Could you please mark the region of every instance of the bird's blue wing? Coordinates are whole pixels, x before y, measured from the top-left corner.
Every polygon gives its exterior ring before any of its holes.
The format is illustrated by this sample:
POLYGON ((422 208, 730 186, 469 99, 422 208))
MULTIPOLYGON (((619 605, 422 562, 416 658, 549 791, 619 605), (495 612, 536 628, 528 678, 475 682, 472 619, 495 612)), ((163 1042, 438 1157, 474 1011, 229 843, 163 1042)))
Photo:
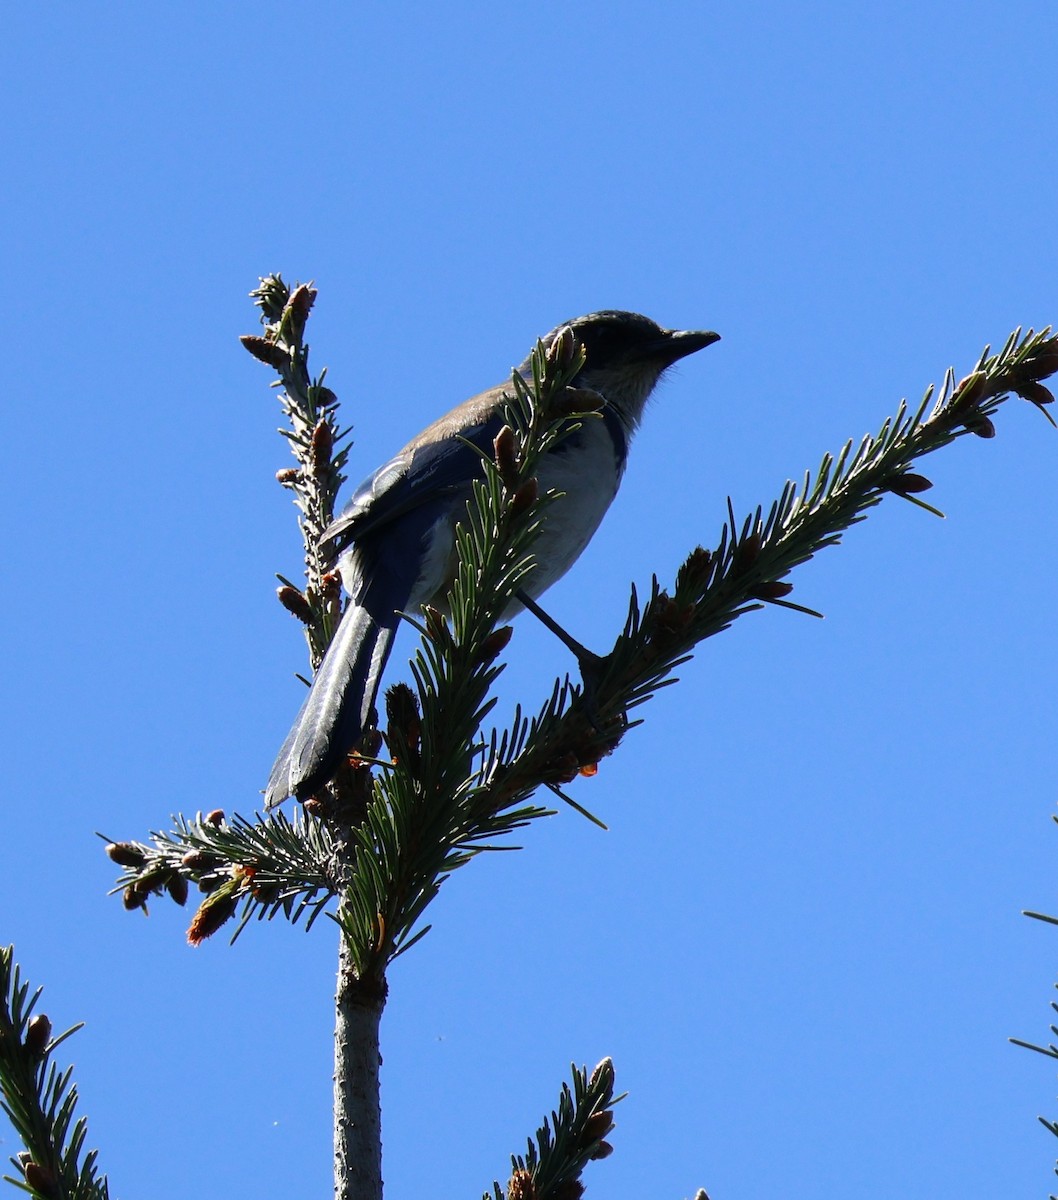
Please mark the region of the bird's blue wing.
POLYGON ((375 533, 404 513, 442 497, 469 490, 472 482, 482 476, 481 453, 491 454, 494 440, 503 424, 502 409, 499 404, 504 389, 497 388, 460 406, 424 431, 392 459, 381 466, 358 487, 345 507, 324 533, 322 541, 339 551, 352 542, 375 533))

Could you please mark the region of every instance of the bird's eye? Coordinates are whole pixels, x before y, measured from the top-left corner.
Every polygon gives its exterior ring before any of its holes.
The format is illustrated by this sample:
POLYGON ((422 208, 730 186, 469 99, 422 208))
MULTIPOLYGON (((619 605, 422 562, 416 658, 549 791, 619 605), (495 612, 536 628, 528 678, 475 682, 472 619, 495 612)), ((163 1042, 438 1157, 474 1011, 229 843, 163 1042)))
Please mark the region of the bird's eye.
POLYGON ((587 366, 602 366, 617 359, 625 348, 626 339, 623 335, 622 331, 611 325, 592 325, 575 330, 578 339, 584 344, 587 366))

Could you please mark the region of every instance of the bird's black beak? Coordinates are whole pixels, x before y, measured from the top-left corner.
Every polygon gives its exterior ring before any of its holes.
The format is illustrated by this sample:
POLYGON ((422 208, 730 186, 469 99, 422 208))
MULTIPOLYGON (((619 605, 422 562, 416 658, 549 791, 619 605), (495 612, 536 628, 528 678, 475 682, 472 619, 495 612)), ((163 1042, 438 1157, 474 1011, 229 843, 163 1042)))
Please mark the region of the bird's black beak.
POLYGON ((720 335, 712 331, 695 331, 667 330, 662 341, 657 346, 657 354, 669 365, 720 340, 720 335))

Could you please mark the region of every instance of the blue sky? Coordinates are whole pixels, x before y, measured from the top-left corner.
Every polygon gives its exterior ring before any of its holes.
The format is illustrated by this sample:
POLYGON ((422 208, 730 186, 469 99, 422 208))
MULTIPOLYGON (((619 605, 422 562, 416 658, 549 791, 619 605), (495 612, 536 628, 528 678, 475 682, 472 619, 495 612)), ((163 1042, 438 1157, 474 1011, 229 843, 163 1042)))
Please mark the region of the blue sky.
MULTIPOLYGON (((351 475, 360 478, 448 405, 498 380, 558 320, 605 306, 638 309, 666 324, 719 329, 725 340, 674 371, 647 415, 620 498, 576 570, 548 596, 554 615, 600 650, 621 621, 631 580, 667 579, 693 544, 715 542, 729 496, 745 512, 954 366, 961 372, 1014 327, 1057 320, 1058 11, 1050 0, 924 0, 913 9, 829 3, 432 5, 55 4, 10 12, 1 49, 7 428, 3 682, 9 776, 0 823, 0 942, 14 941, 56 1024, 89 1023, 69 1049, 114 1196, 312 1195, 328 1190, 333 933, 254 926, 237 945, 185 946, 186 915, 158 902, 149 920, 123 914, 94 830, 136 838, 182 810, 251 811, 298 699, 301 633, 273 598, 274 573, 299 570, 292 508, 271 476, 286 460, 267 374, 235 340, 255 327, 247 291, 270 270, 321 288, 310 339, 356 430, 351 475)), ((1027 404, 1009 404, 992 443, 968 438, 924 464, 943 523, 893 499, 794 578, 797 599, 825 611, 825 622, 768 610, 705 645, 625 744, 575 795, 611 825, 606 835, 567 811, 527 832, 524 852, 477 862, 443 889, 430 935, 394 969, 383 1034, 387 1195, 479 1196, 551 1106, 569 1065, 612 1055, 623 1090, 613 1157, 588 1174, 589 1195, 686 1198, 703 1185, 715 1200, 1044 1196, 1058 1145, 1034 1120, 1058 1112, 1054 1069, 1005 1039, 1046 1040, 1058 951, 1055 932, 1018 914, 1058 910, 1054 703, 1058 437, 1027 404)), ((568 662, 545 633, 519 621, 500 707, 536 700, 568 662)))

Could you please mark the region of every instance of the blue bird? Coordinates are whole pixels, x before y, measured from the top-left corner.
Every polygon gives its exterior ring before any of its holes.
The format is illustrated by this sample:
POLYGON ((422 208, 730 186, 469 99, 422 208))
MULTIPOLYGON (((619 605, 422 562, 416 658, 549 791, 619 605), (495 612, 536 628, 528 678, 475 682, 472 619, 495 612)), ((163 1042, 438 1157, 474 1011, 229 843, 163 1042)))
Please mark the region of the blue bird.
MULTIPOLYGON (((473 482, 483 474, 479 450, 491 454, 493 442, 504 423, 504 397, 510 385, 499 385, 469 399, 430 425, 362 484, 322 538, 338 555, 337 564, 349 602, 305 700, 274 762, 266 793, 266 808, 293 796, 305 800, 327 783, 368 726, 401 612, 417 613, 426 603, 444 611, 456 566, 455 527, 465 516, 473 482)), ((680 359, 719 340, 715 332, 670 330, 639 314, 608 309, 559 325, 543 339, 545 350, 568 325, 585 352, 585 361, 572 386, 593 390, 603 398, 599 420, 588 420, 543 457, 537 473, 540 492, 562 493, 546 508, 523 598, 530 605, 573 564, 593 536, 616 493, 624 471, 629 443, 642 417, 647 400, 663 373, 680 359)), ((530 379, 529 358, 518 370, 530 379)))

